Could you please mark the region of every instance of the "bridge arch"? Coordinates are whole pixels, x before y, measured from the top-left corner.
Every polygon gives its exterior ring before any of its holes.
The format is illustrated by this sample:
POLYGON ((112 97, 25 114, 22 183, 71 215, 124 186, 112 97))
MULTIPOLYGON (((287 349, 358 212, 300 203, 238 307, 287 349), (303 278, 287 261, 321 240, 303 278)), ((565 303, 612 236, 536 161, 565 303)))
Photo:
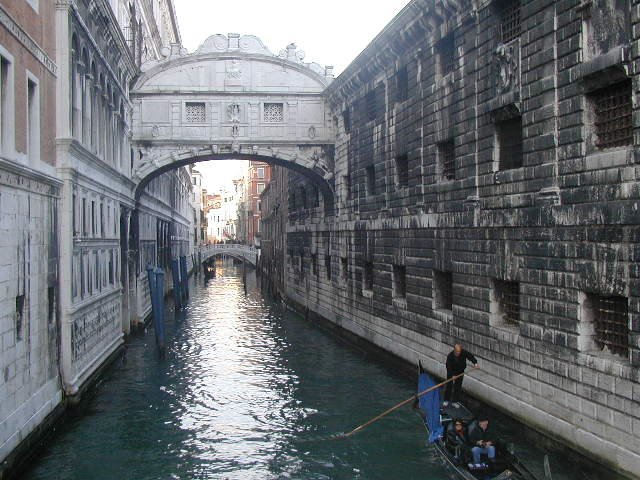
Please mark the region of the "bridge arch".
POLYGON ((292 43, 275 56, 255 36, 230 34, 211 36, 191 55, 178 45, 173 45, 163 60, 142 65, 143 72, 131 90, 133 107, 132 130, 132 175, 137 199, 151 180, 162 173, 187 164, 210 160, 257 160, 291 169, 302 174, 317 186, 323 197, 326 214, 332 214, 334 205, 334 135, 332 115, 323 93, 326 87, 333 80, 332 68, 303 62, 304 54, 292 43))

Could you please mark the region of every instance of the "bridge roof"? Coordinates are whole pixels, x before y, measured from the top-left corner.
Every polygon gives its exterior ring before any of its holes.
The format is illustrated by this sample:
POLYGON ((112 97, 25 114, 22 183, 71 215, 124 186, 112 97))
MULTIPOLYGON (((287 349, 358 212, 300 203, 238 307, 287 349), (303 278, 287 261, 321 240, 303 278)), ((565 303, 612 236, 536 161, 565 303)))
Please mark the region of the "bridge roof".
POLYGON ((161 60, 148 62, 142 66, 143 72, 132 90, 132 95, 141 94, 166 93, 171 94, 207 92, 212 94, 219 93, 237 93, 321 94, 333 78, 332 67, 323 67, 316 63, 303 63, 304 52, 298 50, 295 44, 290 44, 277 55, 273 54, 257 37, 250 35, 211 35, 194 53, 189 53, 179 45, 172 45, 171 49, 164 52, 166 56, 161 60))

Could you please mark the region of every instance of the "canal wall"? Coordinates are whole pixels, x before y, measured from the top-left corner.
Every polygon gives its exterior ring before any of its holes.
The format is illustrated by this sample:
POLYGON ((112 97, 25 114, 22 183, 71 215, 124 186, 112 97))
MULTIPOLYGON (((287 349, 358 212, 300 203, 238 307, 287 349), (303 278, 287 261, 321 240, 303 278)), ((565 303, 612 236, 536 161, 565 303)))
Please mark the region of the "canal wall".
POLYGON ((634 125, 637 76, 631 66, 638 53, 640 2, 470 1, 412 1, 324 92, 333 111, 336 140, 334 176, 336 215, 328 217, 305 196, 313 190, 308 178, 289 172, 287 195, 271 202, 288 204, 286 244, 281 248, 286 298, 409 362, 422 359, 433 373, 444 376, 444 360, 454 343, 461 342, 478 357, 482 368, 465 379, 465 389, 473 396, 631 479, 640 476, 640 306, 636 245, 640 236, 637 129, 634 125), (607 123, 607 104, 616 110, 614 122, 607 123))

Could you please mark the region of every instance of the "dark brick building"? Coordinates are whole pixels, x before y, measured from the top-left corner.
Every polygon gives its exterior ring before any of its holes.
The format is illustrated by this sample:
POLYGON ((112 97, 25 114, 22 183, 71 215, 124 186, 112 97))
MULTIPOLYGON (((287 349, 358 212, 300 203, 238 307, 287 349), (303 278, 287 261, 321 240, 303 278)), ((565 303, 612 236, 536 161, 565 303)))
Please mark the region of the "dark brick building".
POLYGON ((640 162, 637 106, 640 0, 551 1, 417 0, 410 3, 326 90, 326 98, 334 113, 335 141, 335 216, 327 216, 311 193, 316 188, 297 174, 290 174, 286 296, 297 303, 409 361, 425 360, 436 374, 444 374, 443 358, 457 340, 480 357, 483 369, 464 382, 471 394, 500 408, 533 427, 626 474, 640 475, 640 302, 638 261, 640 257, 640 162))

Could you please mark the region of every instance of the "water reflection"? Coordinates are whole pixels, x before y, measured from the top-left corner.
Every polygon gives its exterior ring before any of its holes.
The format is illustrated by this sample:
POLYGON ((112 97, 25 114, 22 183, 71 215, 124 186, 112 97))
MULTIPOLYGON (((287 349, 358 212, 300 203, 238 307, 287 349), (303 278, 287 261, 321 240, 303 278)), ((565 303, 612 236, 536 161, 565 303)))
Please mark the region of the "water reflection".
MULTIPOLYGON (((421 424, 409 408, 396 413, 349 440, 332 440, 334 434, 350 429, 413 393, 413 381, 398 377, 376 361, 348 347, 315 326, 265 300, 254 287, 256 276, 248 275, 248 295, 244 293, 241 270, 230 263, 218 265, 216 277, 204 283, 201 278, 191 288, 191 301, 184 314, 175 319, 172 312, 167 311, 167 352, 163 359, 158 358, 152 331, 130 339, 126 363, 116 362, 92 399, 70 418, 61 432, 52 439, 25 477, 29 479, 272 479, 444 479, 451 478, 432 449, 427 447, 421 424)), ((541 466, 542 452, 532 447, 525 451, 528 460, 541 466)), ((570 478, 560 473, 553 478, 570 478)))

